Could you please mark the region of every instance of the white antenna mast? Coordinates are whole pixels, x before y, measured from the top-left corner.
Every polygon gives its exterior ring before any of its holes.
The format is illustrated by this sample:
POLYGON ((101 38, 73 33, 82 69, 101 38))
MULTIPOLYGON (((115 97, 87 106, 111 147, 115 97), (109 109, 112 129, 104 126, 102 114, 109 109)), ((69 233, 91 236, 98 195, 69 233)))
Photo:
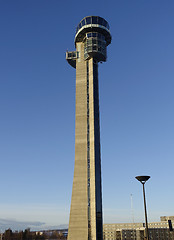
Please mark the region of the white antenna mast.
POLYGON ((130 195, 131 199, 131 215, 133 226, 133 240, 136 240, 136 230, 134 224, 134 215, 133 202, 133 195, 132 194, 130 195))

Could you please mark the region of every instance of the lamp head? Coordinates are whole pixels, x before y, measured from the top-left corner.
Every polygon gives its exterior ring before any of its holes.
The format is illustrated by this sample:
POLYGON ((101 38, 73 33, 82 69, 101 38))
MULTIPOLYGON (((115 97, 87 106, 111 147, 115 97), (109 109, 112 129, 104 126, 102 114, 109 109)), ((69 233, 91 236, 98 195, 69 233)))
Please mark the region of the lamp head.
POLYGON ((145 184, 145 182, 151 177, 149 176, 136 176, 135 178, 143 184, 145 184))

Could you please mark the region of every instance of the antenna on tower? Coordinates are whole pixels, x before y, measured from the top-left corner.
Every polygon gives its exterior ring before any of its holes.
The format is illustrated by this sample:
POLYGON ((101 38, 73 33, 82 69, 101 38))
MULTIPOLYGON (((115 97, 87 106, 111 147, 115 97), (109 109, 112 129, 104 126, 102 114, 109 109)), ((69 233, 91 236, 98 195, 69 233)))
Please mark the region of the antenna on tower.
POLYGON ((134 195, 130 194, 131 202, 131 215, 133 226, 133 240, 136 240, 136 231, 134 221, 134 215, 133 202, 133 196, 134 195))

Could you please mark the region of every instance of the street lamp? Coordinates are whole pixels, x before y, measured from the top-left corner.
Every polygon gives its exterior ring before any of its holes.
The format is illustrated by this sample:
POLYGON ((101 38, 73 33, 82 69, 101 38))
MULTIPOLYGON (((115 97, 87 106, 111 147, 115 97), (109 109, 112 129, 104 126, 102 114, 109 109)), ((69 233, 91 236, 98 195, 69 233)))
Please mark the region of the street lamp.
POLYGON ((145 187, 144 186, 146 182, 150 177, 151 176, 136 176, 135 178, 142 183, 143 187, 143 191, 144 203, 145 217, 146 231, 146 239, 149 240, 148 224, 147 217, 146 203, 145 192, 145 187))

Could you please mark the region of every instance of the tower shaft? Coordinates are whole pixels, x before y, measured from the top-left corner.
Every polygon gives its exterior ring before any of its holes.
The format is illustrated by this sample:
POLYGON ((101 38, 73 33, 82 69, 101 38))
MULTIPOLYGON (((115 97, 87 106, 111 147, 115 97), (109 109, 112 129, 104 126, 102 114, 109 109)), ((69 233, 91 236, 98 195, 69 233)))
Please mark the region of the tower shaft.
POLYGON ((75 162, 73 186, 71 205, 68 239, 70 240, 74 239, 78 240, 97 239, 102 239, 102 208, 101 185, 100 140, 99 113, 98 77, 98 65, 93 58, 86 61, 80 57, 81 53, 83 53, 84 45, 83 43, 77 43, 77 48, 79 51, 79 57, 76 61, 76 116, 75 139, 75 162))

